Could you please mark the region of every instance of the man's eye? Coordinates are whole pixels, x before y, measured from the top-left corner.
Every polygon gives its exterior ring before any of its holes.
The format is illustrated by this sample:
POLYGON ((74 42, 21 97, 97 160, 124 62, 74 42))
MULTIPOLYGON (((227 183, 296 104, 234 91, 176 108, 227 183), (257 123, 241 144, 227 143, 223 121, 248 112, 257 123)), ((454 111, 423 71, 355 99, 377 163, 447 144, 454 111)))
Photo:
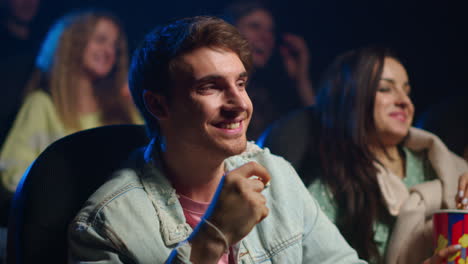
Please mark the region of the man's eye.
POLYGON ((211 84, 205 84, 198 86, 196 90, 198 91, 196 92, 204 93, 208 92, 216 88, 216 86, 215 85, 210 83, 211 84))
POLYGON ((201 88, 202 89, 214 89, 215 87, 216 86, 212 83, 208 83, 208 84, 201 85, 200 89, 201 88))
POLYGON ((245 89, 247 82, 243 80, 239 81, 238 80, 237 85, 238 87, 243 88, 245 89))

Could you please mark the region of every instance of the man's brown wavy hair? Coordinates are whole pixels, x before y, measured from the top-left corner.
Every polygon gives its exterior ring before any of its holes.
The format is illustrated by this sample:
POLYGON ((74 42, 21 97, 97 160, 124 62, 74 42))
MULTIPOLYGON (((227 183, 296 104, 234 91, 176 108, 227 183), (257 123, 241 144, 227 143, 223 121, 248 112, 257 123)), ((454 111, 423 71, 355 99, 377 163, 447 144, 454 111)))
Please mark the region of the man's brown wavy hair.
POLYGON ((133 56, 129 74, 129 82, 132 96, 137 106, 145 119, 150 136, 155 137, 160 136, 159 126, 158 122, 145 107, 143 96, 145 90, 153 91, 168 98, 170 102, 173 82, 177 74, 186 66, 179 60, 182 56, 196 49, 203 47, 228 50, 237 54, 249 74, 252 69, 251 53, 248 43, 235 27, 219 18, 207 16, 197 16, 177 20, 156 28, 146 36, 140 47, 136 50, 133 56))

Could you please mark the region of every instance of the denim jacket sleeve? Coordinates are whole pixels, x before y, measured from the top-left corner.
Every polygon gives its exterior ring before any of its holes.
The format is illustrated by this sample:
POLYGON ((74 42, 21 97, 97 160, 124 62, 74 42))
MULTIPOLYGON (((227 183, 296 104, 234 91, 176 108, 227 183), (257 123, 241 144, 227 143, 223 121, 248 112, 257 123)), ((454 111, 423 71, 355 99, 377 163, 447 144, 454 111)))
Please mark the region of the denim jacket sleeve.
MULTIPOLYGON (((69 244, 69 263, 97 263, 102 264, 107 263, 111 264, 128 263, 141 263, 133 258, 124 253, 127 252, 117 243, 111 238, 106 238, 104 234, 100 234, 93 228, 80 224, 75 224, 70 227, 75 228, 79 230, 76 232, 70 231, 69 244)), ((173 250, 165 263, 178 264, 193 264, 190 260, 191 247, 190 244, 185 242, 181 243, 173 250)), ((110 231, 109 229, 106 233, 110 231)))
POLYGON ((106 237, 99 233, 95 229, 90 226, 88 226, 84 223, 75 223, 70 226, 69 237, 69 263, 133 263, 130 261, 125 261, 126 257, 122 256, 122 253, 111 239, 106 237))

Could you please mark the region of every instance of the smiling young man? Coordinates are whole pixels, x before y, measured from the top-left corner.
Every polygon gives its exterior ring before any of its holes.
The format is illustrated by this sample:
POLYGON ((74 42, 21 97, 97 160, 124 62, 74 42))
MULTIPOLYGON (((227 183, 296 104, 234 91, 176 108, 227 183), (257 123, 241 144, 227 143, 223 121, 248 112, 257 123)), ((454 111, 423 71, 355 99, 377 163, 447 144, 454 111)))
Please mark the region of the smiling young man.
POLYGON ((246 141, 246 132, 253 110, 246 88, 251 67, 250 53, 247 43, 233 27, 220 19, 209 17, 195 17, 176 21, 158 28, 148 35, 134 56, 130 73, 130 85, 135 102, 144 116, 152 141, 146 148, 136 152, 128 164, 128 168, 118 172, 91 197, 72 223, 69 230, 70 260, 80 263, 317 263, 362 263, 337 230, 325 216, 311 197, 290 165, 284 160, 246 141))

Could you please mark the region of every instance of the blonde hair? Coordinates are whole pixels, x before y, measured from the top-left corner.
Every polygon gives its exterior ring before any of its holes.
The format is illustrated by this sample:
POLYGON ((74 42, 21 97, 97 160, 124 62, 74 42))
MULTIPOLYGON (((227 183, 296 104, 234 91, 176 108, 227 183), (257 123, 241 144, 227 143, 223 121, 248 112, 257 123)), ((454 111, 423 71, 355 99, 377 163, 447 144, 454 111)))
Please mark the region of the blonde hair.
POLYGON ((117 42, 116 61, 110 73, 94 85, 98 106, 100 110, 103 124, 132 123, 133 106, 128 103, 122 95, 121 90, 127 81, 128 63, 128 57, 126 37, 119 22, 113 15, 104 12, 88 11, 81 11, 64 16, 50 30, 44 42, 36 61, 37 68, 28 85, 27 92, 42 89, 49 93, 56 108, 60 118, 67 130, 76 131, 81 129, 79 120, 80 116, 77 113, 77 103, 74 99, 79 90, 77 83, 78 75, 81 71, 83 61, 82 56, 97 23, 103 19, 109 20, 119 28, 119 37, 117 42))

